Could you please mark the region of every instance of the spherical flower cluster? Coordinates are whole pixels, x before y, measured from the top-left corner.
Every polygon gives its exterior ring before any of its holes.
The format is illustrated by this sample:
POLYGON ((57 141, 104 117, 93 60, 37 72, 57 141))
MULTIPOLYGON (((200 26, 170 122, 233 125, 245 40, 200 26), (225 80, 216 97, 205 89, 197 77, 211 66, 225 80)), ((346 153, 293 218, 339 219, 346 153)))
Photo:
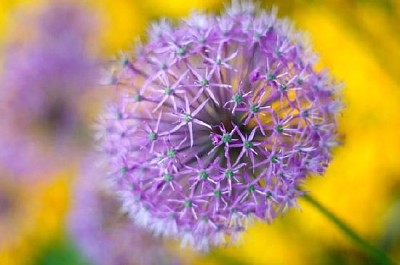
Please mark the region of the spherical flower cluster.
POLYGON ((179 265, 178 260, 163 246, 162 242, 158 241, 147 231, 129 222, 127 216, 119 211, 120 207, 117 200, 111 193, 107 191, 102 178, 102 173, 98 168, 85 166, 82 171, 74 186, 73 203, 69 215, 69 230, 74 240, 79 247, 85 257, 94 264, 101 265, 107 265, 111 264, 118 265, 179 265))
POLYGON ((84 108, 81 99, 94 87, 96 67, 94 57, 88 53, 88 46, 93 33, 92 18, 88 17, 84 6, 75 4, 70 1, 57 1, 42 8, 38 14, 31 14, 25 10, 21 10, 16 17, 18 23, 12 30, 17 32, 18 36, 10 36, 10 41, 5 44, 2 50, 4 61, 4 71, 0 77, 2 84, 0 95, 1 110, 5 117, 2 123, 3 127, 7 126, 17 134, 24 133, 35 139, 31 141, 49 143, 53 146, 68 146, 77 141, 81 137, 84 126, 84 108), (30 25, 28 35, 22 27, 17 25, 30 25))
POLYGON ((113 71, 112 85, 118 93, 117 102, 109 107, 102 118, 99 135, 101 145, 110 162, 110 175, 127 211, 136 222, 162 235, 180 238, 183 243, 202 249, 221 244, 245 229, 247 221, 254 217, 268 222, 289 208, 296 205, 296 198, 303 194, 299 186, 307 175, 322 174, 331 158, 331 148, 336 145, 336 117, 340 104, 336 96, 337 84, 331 80, 326 72, 318 72, 314 69, 315 57, 299 32, 295 32, 288 21, 277 18, 275 12, 256 11, 257 7, 250 2, 235 2, 219 17, 196 13, 175 27, 164 20, 151 28, 148 44, 139 46, 136 53, 124 55, 113 71))

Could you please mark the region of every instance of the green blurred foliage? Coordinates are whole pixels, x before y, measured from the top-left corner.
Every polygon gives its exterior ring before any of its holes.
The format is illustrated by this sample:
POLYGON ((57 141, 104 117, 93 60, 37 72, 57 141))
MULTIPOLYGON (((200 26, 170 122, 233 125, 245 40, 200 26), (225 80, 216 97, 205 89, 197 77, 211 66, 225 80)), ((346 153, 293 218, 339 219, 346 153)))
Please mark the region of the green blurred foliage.
POLYGON ((34 259, 33 265, 90 265, 90 263, 84 259, 79 251, 75 246, 71 240, 66 237, 59 240, 50 241, 47 246, 45 246, 39 256, 34 259))

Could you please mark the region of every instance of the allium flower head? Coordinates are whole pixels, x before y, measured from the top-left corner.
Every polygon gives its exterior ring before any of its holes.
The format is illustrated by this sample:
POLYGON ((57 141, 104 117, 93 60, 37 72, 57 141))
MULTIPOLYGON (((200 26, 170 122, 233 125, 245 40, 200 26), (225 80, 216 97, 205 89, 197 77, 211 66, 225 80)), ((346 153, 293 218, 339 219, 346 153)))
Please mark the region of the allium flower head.
POLYGON ((17 18, 21 25, 31 25, 30 34, 26 34, 22 28, 13 29, 21 33, 17 36, 28 36, 22 41, 17 38, 11 38, 12 40, 3 47, 4 57, 4 71, 1 76, 2 86, 0 92, 1 106, 4 110, 8 125, 15 128, 15 132, 27 132, 41 140, 50 140, 51 145, 56 145, 61 142, 69 144, 77 139, 77 135, 82 132, 84 115, 81 100, 93 86, 94 75, 96 70, 94 59, 88 52, 88 46, 93 33, 92 20, 88 15, 83 5, 74 4, 70 1, 57 1, 57 3, 48 3, 37 15, 29 14, 22 10, 17 18))
POLYGON ((169 251, 165 248, 160 240, 156 240, 148 231, 131 223, 125 214, 120 213, 120 206, 117 200, 111 193, 106 191, 101 171, 96 167, 85 166, 82 171, 76 183, 75 188, 74 199, 70 213, 70 222, 69 229, 74 240, 81 250, 83 255, 91 262, 98 265, 134 265, 178 265, 177 261, 169 251))
POLYGON ((296 198, 302 195, 299 186, 307 175, 323 173, 331 157, 331 147, 336 145, 336 114, 340 105, 335 95, 336 85, 326 73, 314 70, 314 55, 300 33, 295 31, 288 21, 277 18, 275 12, 255 11, 259 8, 248 2, 235 2, 219 17, 203 14, 194 14, 175 27, 164 20, 151 28, 149 41, 134 53, 124 55, 114 71, 112 82, 119 96, 118 102, 109 107, 102 119, 101 144, 110 161, 112 179, 121 196, 125 208, 136 222, 160 234, 180 238, 183 243, 201 249, 220 244, 244 230, 248 220, 254 217, 269 222, 279 214, 296 204, 296 198))

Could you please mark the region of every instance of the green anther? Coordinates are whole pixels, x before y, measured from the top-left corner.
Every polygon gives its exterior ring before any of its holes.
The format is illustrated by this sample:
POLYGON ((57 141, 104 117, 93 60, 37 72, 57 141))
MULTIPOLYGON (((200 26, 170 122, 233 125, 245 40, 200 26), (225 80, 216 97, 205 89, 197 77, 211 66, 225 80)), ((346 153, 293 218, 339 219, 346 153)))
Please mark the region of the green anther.
POLYGON ((148 135, 148 139, 151 141, 153 141, 157 140, 158 136, 155 132, 150 132, 148 135))
POLYGON ((232 140, 232 138, 230 134, 225 133, 224 135, 223 133, 222 141, 225 143, 230 143, 232 140))
POLYGON ((277 127, 276 125, 276 129, 278 133, 282 133, 283 131, 283 126, 282 125, 278 125, 277 127))
POLYGON ((271 81, 275 80, 276 76, 275 74, 268 74, 267 77, 268 80, 271 81))
POLYGON ((191 122, 193 119, 193 117, 189 114, 185 114, 184 117, 184 121, 187 123, 191 122))
POLYGON ((271 159, 272 163, 276 163, 279 162, 278 157, 274 155, 273 155, 271 159))
POLYGON ((279 57, 282 56, 282 52, 278 50, 274 53, 279 57))
POLYGON ((250 141, 245 141, 244 145, 246 149, 249 149, 253 147, 253 143, 250 141))
POLYGON ((186 51, 186 49, 181 47, 177 49, 177 53, 180 57, 181 56, 185 55, 186 51))
POLYGON ((251 193, 255 191, 255 189, 254 185, 250 185, 248 188, 248 191, 251 193))
POLYGON ((206 180, 208 177, 209 176, 207 172, 205 171, 201 171, 200 174, 200 176, 199 176, 201 180, 206 180))
POLYGON ((232 178, 234 174, 233 170, 231 169, 227 169, 225 172, 225 177, 230 178, 232 178))
POLYGON ((282 83, 279 87, 280 90, 282 91, 286 91, 287 90, 287 86, 283 84, 282 83))
POLYGON ((272 197, 272 193, 269 191, 267 191, 266 194, 266 198, 268 198, 272 197))
POLYGON ((201 86, 205 87, 205 86, 209 85, 209 81, 206 79, 204 79, 200 81, 201 86))
POLYGON ((173 148, 170 148, 169 150, 168 148, 167 155, 169 158, 174 158, 176 155, 176 153, 174 149, 173 148))
POLYGON ((223 195, 222 194, 221 190, 215 190, 214 192, 214 196, 218 198, 219 198, 223 195))
POLYGON ((138 102, 142 101, 142 99, 141 95, 137 93, 138 94, 134 94, 133 96, 133 100, 136 102, 138 102))
POLYGON ((303 79, 299 78, 296 80, 298 85, 302 85, 304 81, 303 79))
POLYGON ((191 208, 193 206, 193 202, 190 200, 186 200, 185 202, 185 206, 189 208, 191 208))
POLYGON ((129 63, 129 62, 128 58, 123 58, 121 61, 122 66, 124 66, 124 67, 128 65, 129 63))
POLYGON ((173 175, 169 173, 165 174, 164 178, 166 182, 169 182, 173 180, 173 175))
POLYGON ((117 114, 116 112, 116 118, 119 120, 121 120, 123 117, 122 113, 118 112, 117 114))
POLYGON ((240 94, 236 94, 232 96, 232 99, 237 103, 241 103, 243 100, 243 96, 240 94))
POLYGON ((254 35, 257 40, 259 40, 262 36, 263 35, 259 32, 256 32, 254 35))
POLYGON ((128 168, 126 167, 122 167, 120 170, 120 171, 122 174, 126 174, 128 172, 128 168))
POLYGON ((171 87, 167 87, 164 89, 164 93, 167 95, 171 95, 173 93, 173 89, 171 87))
POLYGON ((309 115, 309 111, 308 110, 304 110, 302 113, 303 118, 304 117, 308 117, 309 115))
POLYGON ((202 221, 207 222, 208 222, 209 218, 206 216, 202 216, 201 219, 202 221))
POLYGON ((258 113, 260 110, 260 106, 256 104, 253 104, 250 109, 252 113, 258 113))
POLYGON ((217 65, 221 65, 222 63, 222 62, 221 58, 217 58, 216 63, 217 65))

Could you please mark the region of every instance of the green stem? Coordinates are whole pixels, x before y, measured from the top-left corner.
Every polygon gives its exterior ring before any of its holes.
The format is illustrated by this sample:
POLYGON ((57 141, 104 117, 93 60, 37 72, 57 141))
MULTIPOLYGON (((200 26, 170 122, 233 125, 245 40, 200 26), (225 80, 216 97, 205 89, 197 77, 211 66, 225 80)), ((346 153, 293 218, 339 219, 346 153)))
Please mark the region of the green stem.
POLYGON ((366 252, 369 256, 375 260, 376 264, 390 265, 395 263, 387 256, 385 252, 378 248, 373 245, 363 238, 343 221, 340 219, 329 210, 310 195, 307 192, 303 197, 305 200, 321 212, 327 218, 331 221, 350 239, 366 252))

